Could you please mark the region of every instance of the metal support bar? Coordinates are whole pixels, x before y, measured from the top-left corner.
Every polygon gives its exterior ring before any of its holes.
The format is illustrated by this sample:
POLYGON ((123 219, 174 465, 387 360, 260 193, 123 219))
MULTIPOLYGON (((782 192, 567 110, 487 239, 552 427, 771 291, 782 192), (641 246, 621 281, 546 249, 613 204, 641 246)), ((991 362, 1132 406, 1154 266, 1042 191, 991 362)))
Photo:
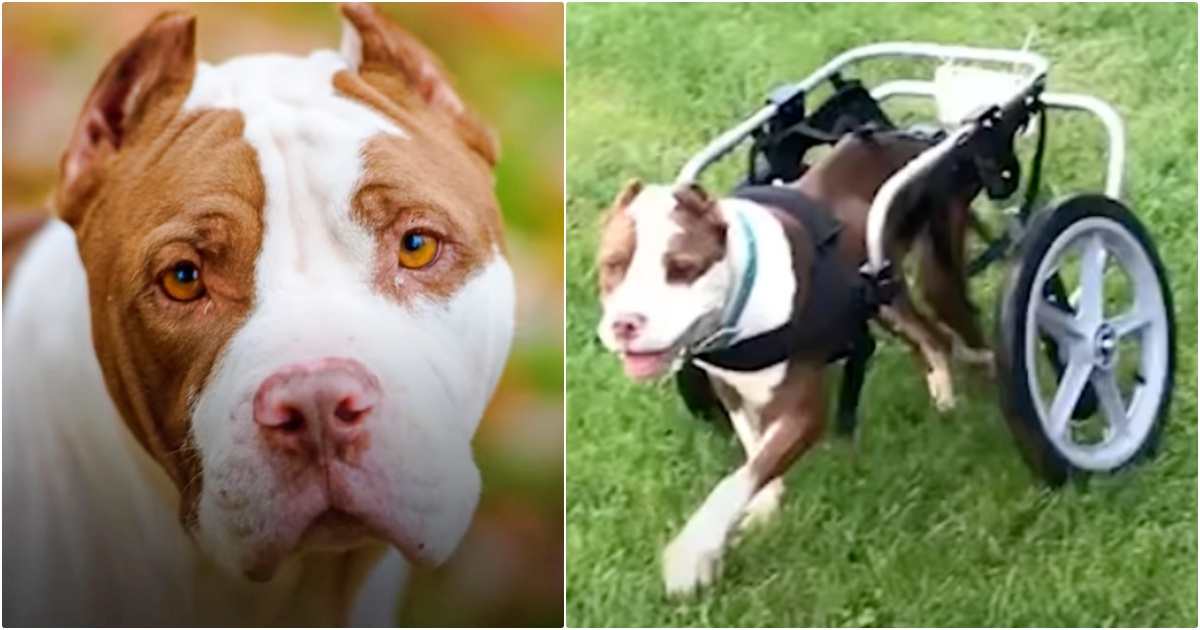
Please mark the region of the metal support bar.
POLYGON ((872 275, 877 274, 885 268, 886 262, 883 240, 887 221, 887 217, 895 198, 906 185, 934 166, 955 147, 960 138, 974 130, 974 124, 966 124, 952 132, 935 146, 923 152, 890 177, 882 186, 873 200, 868 215, 866 237, 868 259, 863 271, 872 275))
MULTIPOLYGON (((1049 64, 1042 56, 1026 51, 1007 50, 903 42, 875 44, 852 49, 834 58, 795 86, 796 91, 807 93, 851 64, 879 57, 923 57, 948 62, 989 62, 1024 66, 1028 72, 1026 83, 1013 92, 1025 93, 1045 77, 1049 64)), ((887 215, 896 196, 908 183, 923 173, 954 147, 959 138, 973 130, 974 124, 969 122, 952 131, 942 142, 918 156, 885 182, 872 204, 867 231, 868 261, 863 271, 874 274, 886 268, 882 242, 887 215)), ((1106 175, 1106 194, 1118 200, 1122 192, 1125 155, 1125 129, 1120 117, 1107 103, 1090 96, 1073 94, 1043 93, 1040 98, 1047 107, 1092 112, 1104 123, 1109 142, 1108 167, 1106 175)), ((772 104, 762 108, 750 117, 717 137, 686 163, 676 179, 680 183, 695 182, 707 167, 728 153, 777 114, 778 108, 772 104)), ((926 81, 905 80, 886 83, 872 91, 878 102, 899 95, 930 97, 934 96, 933 83, 926 81)))
POLYGON ((748 137, 757 129, 764 125, 772 119, 778 110, 776 105, 772 104, 764 107, 741 123, 723 133, 707 145, 686 163, 676 179, 676 183, 685 184, 697 181, 702 171, 710 165, 738 146, 744 139, 748 137))
POLYGON ((944 61, 990 62, 1025 66, 1031 78, 1030 85, 1037 78, 1045 75, 1049 67, 1048 61, 1040 55, 1026 51, 922 43, 888 42, 854 48, 836 57, 801 82, 801 88, 808 92, 846 66, 869 59, 883 57, 920 57, 944 61))
POLYGON ((1051 108, 1088 112, 1094 114, 1104 125, 1108 140, 1108 163, 1105 184, 1105 194, 1115 200, 1120 200, 1124 191, 1124 178, 1126 155, 1126 136, 1123 120, 1113 107, 1106 102, 1088 95, 1064 93, 1044 93, 1041 98, 1046 105, 1051 108))
MULTIPOLYGON (((1124 174, 1126 155, 1126 136, 1123 120, 1113 107, 1104 101, 1088 95, 1051 92, 1043 92, 1040 98, 1047 107, 1053 109, 1090 112, 1095 115, 1104 126, 1108 143, 1105 194, 1114 199, 1121 200, 1124 190, 1124 174)), ((872 97, 881 103, 896 96, 904 96, 930 98, 934 98, 934 86, 932 82, 919 80, 896 80, 881 84, 872 90, 872 97)))
MULTIPOLYGON (((842 53, 797 84, 797 90, 809 92, 847 66, 863 61, 880 57, 925 58, 947 61, 986 62, 1022 65, 1029 71, 1029 84, 1022 87, 1022 91, 1044 76, 1050 66, 1044 57, 1027 51, 981 48, 923 43, 889 42, 858 47, 842 53)), ((677 183, 686 183, 696 181, 704 169, 736 147, 754 131, 771 119, 777 111, 774 105, 767 105, 741 123, 718 136, 687 162, 677 177, 677 183)))

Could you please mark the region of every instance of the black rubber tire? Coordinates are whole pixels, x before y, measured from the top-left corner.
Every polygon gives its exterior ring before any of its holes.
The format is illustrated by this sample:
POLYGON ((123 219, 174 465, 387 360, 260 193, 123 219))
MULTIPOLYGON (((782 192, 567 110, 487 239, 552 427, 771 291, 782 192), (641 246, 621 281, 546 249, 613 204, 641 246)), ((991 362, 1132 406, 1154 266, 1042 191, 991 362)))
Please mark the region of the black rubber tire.
POLYGON ((1160 256, 1145 228, 1132 212, 1115 200, 1099 194, 1083 194, 1065 198, 1034 214, 1020 243, 997 307, 995 352, 1002 408, 1023 457, 1036 473, 1051 486, 1059 486, 1071 479, 1085 476, 1086 472, 1070 464, 1045 435, 1033 399, 1036 393, 1029 391, 1024 356, 1026 314, 1036 287, 1032 287, 1038 266, 1055 239, 1072 224, 1087 217, 1105 217, 1117 223, 1135 238, 1147 255, 1155 271, 1166 309, 1168 361, 1162 403, 1147 437, 1131 457, 1116 468, 1122 469, 1155 454, 1169 410, 1175 374, 1176 337, 1173 298, 1160 256))

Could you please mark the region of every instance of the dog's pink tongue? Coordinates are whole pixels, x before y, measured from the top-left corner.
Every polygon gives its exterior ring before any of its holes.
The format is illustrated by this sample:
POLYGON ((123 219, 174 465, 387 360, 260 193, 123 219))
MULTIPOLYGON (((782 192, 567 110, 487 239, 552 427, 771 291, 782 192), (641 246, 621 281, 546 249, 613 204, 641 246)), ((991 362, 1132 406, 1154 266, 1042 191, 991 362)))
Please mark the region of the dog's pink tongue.
POLYGON ((638 380, 647 379, 657 376, 664 370, 669 356, 667 352, 658 352, 656 353, 626 353, 622 355, 625 371, 629 377, 638 380))

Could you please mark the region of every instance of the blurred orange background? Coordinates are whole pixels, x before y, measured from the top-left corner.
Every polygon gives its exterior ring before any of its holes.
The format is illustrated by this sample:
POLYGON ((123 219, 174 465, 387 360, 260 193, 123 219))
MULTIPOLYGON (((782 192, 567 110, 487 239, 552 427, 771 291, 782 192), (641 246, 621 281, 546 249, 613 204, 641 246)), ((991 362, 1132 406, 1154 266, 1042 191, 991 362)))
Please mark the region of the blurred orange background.
MULTIPOLYGON (((501 160, 497 170, 497 190, 505 215, 509 251, 518 285, 518 329, 508 369, 474 442, 486 489, 473 526, 455 557, 439 570, 413 573, 400 621, 404 625, 472 626, 477 625, 562 626, 563 586, 563 4, 389 4, 384 10, 439 55, 456 80, 462 96, 501 133, 501 160)), ((338 48, 342 25, 332 4, 5 4, 3 8, 3 202, 5 210, 43 208, 57 177, 56 163, 85 97, 106 61, 160 12, 173 8, 197 15, 199 57, 212 63, 243 54, 270 52, 304 54, 316 48, 338 48)))

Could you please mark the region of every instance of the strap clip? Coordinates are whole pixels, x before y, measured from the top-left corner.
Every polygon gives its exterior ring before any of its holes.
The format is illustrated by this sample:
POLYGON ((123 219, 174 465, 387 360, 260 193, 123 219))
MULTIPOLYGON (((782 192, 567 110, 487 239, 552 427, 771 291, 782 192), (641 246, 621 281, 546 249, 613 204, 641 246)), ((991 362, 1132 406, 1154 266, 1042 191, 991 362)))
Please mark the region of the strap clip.
POLYGON ((860 275, 863 279, 865 318, 875 317, 880 308, 891 303, 899 293, 899 285, 893 274, 891 261, 886 261, 881 268, 875 273, 860 271, 860 275))

